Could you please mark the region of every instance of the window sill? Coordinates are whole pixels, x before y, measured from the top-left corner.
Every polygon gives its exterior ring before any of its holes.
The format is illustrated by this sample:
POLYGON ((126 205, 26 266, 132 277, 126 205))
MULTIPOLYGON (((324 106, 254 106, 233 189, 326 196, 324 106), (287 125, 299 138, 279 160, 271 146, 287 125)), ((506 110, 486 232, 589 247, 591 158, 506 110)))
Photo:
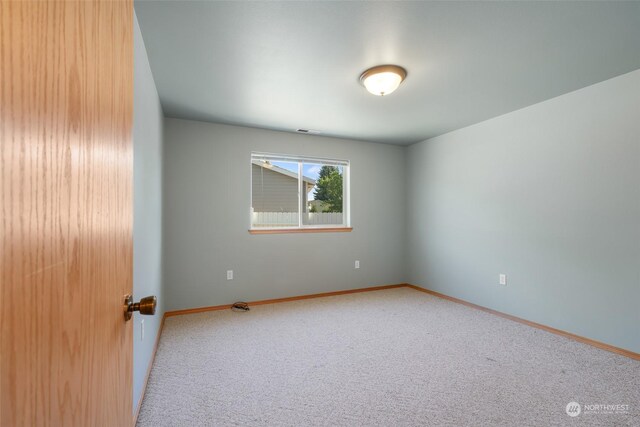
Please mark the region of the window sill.
POLYGON ((248 230, 250 234, 277 234, 300 233, 320 233, 343 232, 350 232, 354 229, 351 227, 335 227, 331 228, 327 227, 321 227, 317 228, 292 228, 270 229, 252 229, 248 230))

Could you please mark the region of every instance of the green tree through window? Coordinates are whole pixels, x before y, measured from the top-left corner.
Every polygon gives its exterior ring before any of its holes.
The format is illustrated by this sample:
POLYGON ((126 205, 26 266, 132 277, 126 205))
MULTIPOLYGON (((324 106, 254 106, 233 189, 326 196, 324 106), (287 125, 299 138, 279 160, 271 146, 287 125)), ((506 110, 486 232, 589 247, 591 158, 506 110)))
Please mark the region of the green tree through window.
POLYGON ((319 200, 325 202, 328 208, 327 212, 343 212, 343 177, 340 168, 335 166, 325 166, 320 169, 314 193, 315 200, 319 200))

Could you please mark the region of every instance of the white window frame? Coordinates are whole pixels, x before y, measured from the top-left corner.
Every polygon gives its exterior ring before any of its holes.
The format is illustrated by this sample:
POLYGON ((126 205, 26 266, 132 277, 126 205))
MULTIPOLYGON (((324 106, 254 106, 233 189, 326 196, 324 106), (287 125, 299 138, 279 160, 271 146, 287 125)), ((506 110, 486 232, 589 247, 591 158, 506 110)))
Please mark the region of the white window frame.
POLYGON ((251 152, 249 172, 250 176, 249 183, 250 190, 249 207, 249 231, 256 231, 300 230, 316 230, 320 231, 323 229, 351 229, 350 212, 350 161, 340 159, 295 155, 290 155, 260 152, 251 152), (287 226, 283 227, 254 227, 252 207, 253 201, 253 175, 251 166, 256 159, 296 163, 298 164, 298 227, 287 226), (343 167, 343 224, 312 225, 304 225, 302 220, 304 211, 302 192, 304 183, 302 170, 304 163, 320 164, 324 165, 339 166, 343 167))

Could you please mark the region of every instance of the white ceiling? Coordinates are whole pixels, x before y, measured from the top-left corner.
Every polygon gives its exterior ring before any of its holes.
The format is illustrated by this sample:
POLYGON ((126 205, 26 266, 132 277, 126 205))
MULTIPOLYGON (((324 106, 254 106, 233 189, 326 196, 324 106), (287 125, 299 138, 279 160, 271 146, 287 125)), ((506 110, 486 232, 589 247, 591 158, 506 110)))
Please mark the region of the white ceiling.
POLYGON ((135 7, 165 115, 175 117, 290 131, 300 128, 319 130, 326 135, 397 144, 410 144, 505 113, 640 68, 640 2, 382 2, 314 1, 308 2, 136 1, 135 7), (406 67, 409 76, 396 92, 383 98, 370 95, 358 82, 360 73, 371 66, 390 63, 406 67))

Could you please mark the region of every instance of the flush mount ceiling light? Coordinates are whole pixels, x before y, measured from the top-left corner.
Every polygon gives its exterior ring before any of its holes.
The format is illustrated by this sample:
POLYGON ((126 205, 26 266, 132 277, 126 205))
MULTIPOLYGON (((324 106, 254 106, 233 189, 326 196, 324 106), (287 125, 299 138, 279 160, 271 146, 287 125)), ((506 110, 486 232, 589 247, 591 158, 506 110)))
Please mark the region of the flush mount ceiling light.
POLYGON ((397 89, 400 84, 406 77, 407 73, 404 68, 394 65, 379 65, 371 68, 362 73, 360 77, 360 81, 367 90, 374 95, 381 96, 388 95, 397 89))

